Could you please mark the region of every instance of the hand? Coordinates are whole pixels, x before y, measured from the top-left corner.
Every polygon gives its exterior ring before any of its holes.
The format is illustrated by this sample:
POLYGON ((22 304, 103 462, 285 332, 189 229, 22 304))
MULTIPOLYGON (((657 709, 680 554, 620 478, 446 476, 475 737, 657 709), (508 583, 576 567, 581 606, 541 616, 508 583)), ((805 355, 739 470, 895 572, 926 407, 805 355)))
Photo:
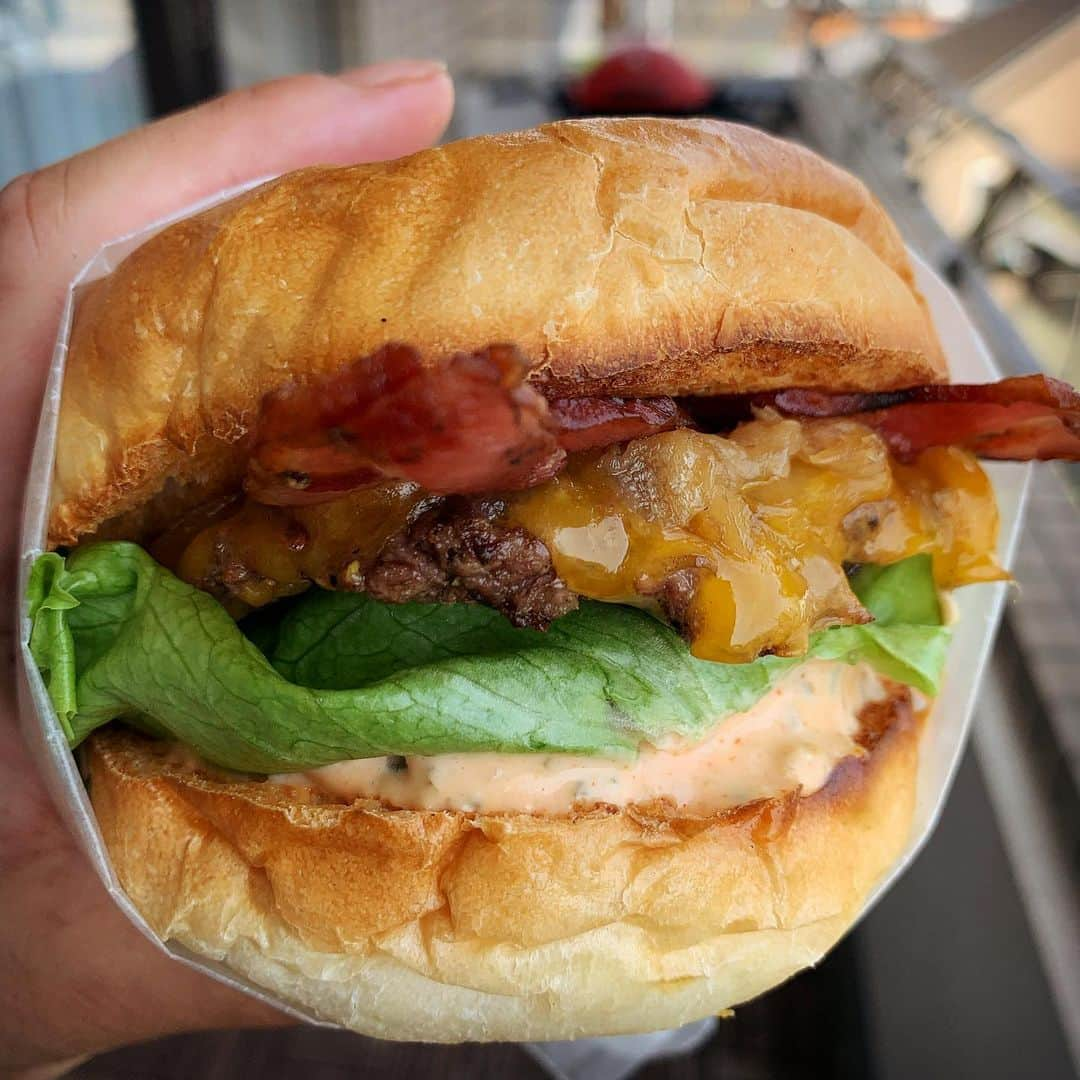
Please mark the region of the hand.
MULTIPOLYGON (((431 144, 445 128, 452 106, 452 86, 441 65, 404 61, 355 70, 336 77, 299 76, 248 88, 146 127, 43 170, 17 178, 0 193, 0 338, 4 345, 3 414, 0 418, 0 511, 0 605, 12 613, 20 505, 38 412, 66 285, 102 244, 240 181, 316 163, 343 163, 396 157, 431 144)), ((5 626, 3 691, 0 697, 0 789, 5 797, 0 823, 0 1073, 56 1062, 124 1043, 184 1030, 289 1022, 281 1013, 167 958, 130 925, 113 903, 56 814, 15 727, 13 633, 5 626)), ((59 1064, 34 1075, 56 1074, 59 1064)))

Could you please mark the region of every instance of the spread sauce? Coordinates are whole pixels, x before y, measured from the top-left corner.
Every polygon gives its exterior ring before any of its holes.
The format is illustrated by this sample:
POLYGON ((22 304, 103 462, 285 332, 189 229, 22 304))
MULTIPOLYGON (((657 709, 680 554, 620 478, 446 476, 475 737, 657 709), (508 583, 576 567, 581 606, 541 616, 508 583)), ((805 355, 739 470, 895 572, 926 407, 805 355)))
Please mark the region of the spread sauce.
POLYGON ((371 798, 399 808, 488 812, 566 813, 576 806, 603 804, 619 807, 664 799, 691 813, 707 813, 796 790, 807 796, 821 788, 841 758, 865 753, 856 741, 862 707, 886 696, 884 682, 870 666, 812 659, 793 670, 748 711, 725 718, 699 743, 672 740, 663 746, 642 748, 636 759, 627 761, 569 755, 476 753, 365 759, 341 762, 302 773, 271 776, 273 782, 313 788, 342 799, 371 798))

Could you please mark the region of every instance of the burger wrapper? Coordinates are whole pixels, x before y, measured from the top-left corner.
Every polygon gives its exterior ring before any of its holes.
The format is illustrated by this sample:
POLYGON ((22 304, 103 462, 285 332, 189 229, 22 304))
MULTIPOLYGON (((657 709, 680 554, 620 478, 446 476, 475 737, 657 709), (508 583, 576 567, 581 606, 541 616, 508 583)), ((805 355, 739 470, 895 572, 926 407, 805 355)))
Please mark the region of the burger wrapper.
MULTIPOLYGON (((61 388, 73 313, 85 285, 109 273, 132 251, 169 223, 220 203, 256 185, 259 181, 230 189, 103 247, 69 286, 52 359, 28 481, 21 532, 17 621, 21 632, 17 657, 20 725, 54 801, 115 902, 142 933, 172 957, 303 1020, 327 1026, 320 1018, 281 1000, 214 961, 194 955, 177 943, 160 941, 127 898, 110 863, 83 782, 28 647, 30 625, 23 599, 30 568, 45 542, 61 388)), ((907 847, 867 901, 860 918, 876 903, 926 843, 941 813, 963 749, 980 682, 997 627, 1007 586, 1001 583, 962 589, 955 595, 959 614, 943 687, 922 740, 914 825, 907 847)), ((983 382, 999 375, 983 342, 946 285, 922 260, 912 253, 917 281, 929 304, 955 381, 983 382)), ((556 1042, 537 1049, 537 1057, 556 1075, 576 1076, 587 1057, 590 1075, 619 1076, 646 1058, 678 1051, 700 1041, 701 1025, 691 1025, 665 1039, 630 1036, 593 1040, 596 1052, 582 1056, 581 1039, 574 1050, 556 1042)), ((989 465, 997 496, 1002 524, 999 555, 1006 566, 1011 565, 1030 471, 1028 465, 989 465)))

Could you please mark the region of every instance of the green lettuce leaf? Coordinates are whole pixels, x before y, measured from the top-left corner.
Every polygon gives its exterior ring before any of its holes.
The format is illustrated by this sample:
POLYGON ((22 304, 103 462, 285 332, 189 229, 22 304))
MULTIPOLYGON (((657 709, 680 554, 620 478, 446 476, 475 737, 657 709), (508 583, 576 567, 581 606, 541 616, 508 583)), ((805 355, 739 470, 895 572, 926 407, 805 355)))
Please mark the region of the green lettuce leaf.
POLYGON ((939 597, 932 575, 932 557, 924 553, 887 566, 863 565, 851 576, 850 584, 862 602, 874 615, 878 625, 910 624, 917 626, 940 626, 943 621, 939 597))
POLYGON ((75 687, 76 681, 76 663, 74 639, 65 613, 77 607, 80 601, 73 596, 67 586, 64 559, 56 553, 47 553, 38 558, 31 569, 27 590, 28 613, 32 623, 29 647, 49 694, 61 725, 69 740, 75 739, 72 720, 77 710, 75 687))
MULTIPOLYGON (((802 658, 763 657, 749 664, 729 665, 697 660, 670 628, 632 607, 587 602, 544 633, 513 628, 496 612, 470 605, 384 605, 363 595, 312 591, 291 604, 277 604, 245 625, 250 638, 212 597, 182 582, 133 543, 110 542, 79 549, 66 559, 44 554, 33 569, 29 599, 34 625, 31 648, 73 746, 101 724, 117 718, 178 738, 217 764, 244 771, 267 772, 306 768, 364 756, 482 751, 632 754, 640 743, 671 734, 701 735, 722 716, 747 709, 802 658)), ((880 621, 866 626, 837 628, 814 635, 809 655, 852 662, 866 660, 891 677, 934 694, 950 633, 931 619, 936 599, 928 561, 909 560, 867 578, 860 595, 880 621), (894 622, 909 613, 923 622, 894 622)))

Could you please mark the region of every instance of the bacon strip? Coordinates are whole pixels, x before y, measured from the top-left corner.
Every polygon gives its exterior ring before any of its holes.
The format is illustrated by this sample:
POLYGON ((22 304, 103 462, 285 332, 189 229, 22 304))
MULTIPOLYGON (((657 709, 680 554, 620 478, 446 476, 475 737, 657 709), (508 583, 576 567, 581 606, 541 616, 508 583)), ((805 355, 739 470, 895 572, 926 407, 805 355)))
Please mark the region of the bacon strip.
POLYGON ((549 402, 549 408, 557 428, 559 445, 568 453, 603 447, 647 435, 687 425, 690 419, 672 398, 581 397, 556 399, 549 402))
POLYGON ((814 418, 848 416, 877 430, 900 460, 910 460, 931 446, 954 445, 966 448, 983 458, 1014 460, 1080 460, 1080 394, 1065 382, 1039 374, 1001 380, 995 383, 927 385, 883 394, 835 393, 794 388, 765 394, 723 396, 686 406, 696 417, 713 427, 729 426, 751 416, 753 409, 771 407, 785 416, 814 418))
POLYGON ((601 447, 700 421, 713 430, 727 429, 765 406, 791 417, 851 417, 877 430, 898 458, 909 461, 931 445, 959 445, 987 458, 1022 460, 1080 459, 1080 395, 1064 382, 1043 376, 1026 376, 983 385, 929 385, 885 393, 831 393, 802 389, 695 399, 593 397, 546 399, 525 381, 529 367, 513 346, 496 345, 474 354, 458 354, 436 365, 425 365, 414 348, 391 344, 340 373, 266 396, 246 486, 255 500, 280 506, 323 502, 388 478, 412 481, 433 494, 465 494, 517 490, 546 482, 562 468, 568 453, 601 447))
POLYGON ((549 402, 524 381, 529 368, 514 347, 496 345, 471 355, 457 354, 437 365, 425 365, 416 350, 403 345, 388 345, 340 373, 266 396, 245 487, 255 500, 276 505, 299 505, 325 501, 388 478, 412 481, 433 494, 463 494, 517 490, 542 483, 562 469, 567 453, 606 445, 684 424, 687 418, 672 399, 568 398, 549 402))

